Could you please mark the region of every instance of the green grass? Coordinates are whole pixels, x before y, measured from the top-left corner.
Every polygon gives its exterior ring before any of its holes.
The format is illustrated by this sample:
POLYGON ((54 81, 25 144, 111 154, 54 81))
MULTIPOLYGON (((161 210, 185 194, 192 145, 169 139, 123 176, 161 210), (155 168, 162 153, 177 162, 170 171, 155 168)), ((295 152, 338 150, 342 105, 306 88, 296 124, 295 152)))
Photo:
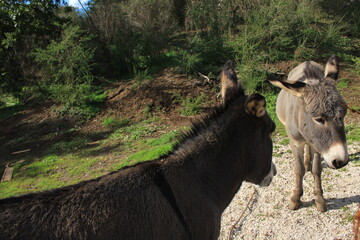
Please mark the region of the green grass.
POLYGON ((143 148, 145 149, 138 152, 129 155, 128 160, 132 162, 138 162, 152 160, 160 158, 160 157, 165 155, 170 152, 173 148, 173 147, 176 142, 176 137, 179 133, 176 131, 172 131, 162 135, 161 137, 157 138, 150 139, 145 142, 143 148))
MULTIPOLYGON (((266 100, 266 109, 269 115, 275 123, 276 125, 275 135, 277 132, 280 136, 285 137, 287 136, 285 127, 276 116, 276 109, 277 93, 269 92, 265 93, 262 93, 266 100)), ((284 139, 284 145, 287 144, 286 139, 284 139)))
POLYGON ((349 84, 351 83, 351 79, 343 78, 337 83, 337 87, 340 91, 344 89, 348 88, 349 84))
POLYGON ((205 99, 205 95, 203 94, 202 94, 197 97, 194 98, 190 97, 182 97, 178 95, 175 95, 175 102, 179 102, 181 106, 181 108, 179 111, 180 114, 186 116, 190 116, 198 114, 202 112, 202 104, 203 104, 205 99))
POLYGON ((360 126, 357 124, 351 124, 346 126, 345 127, 346 135, 348 143, 360 142, 360 126))
POLYGON ((178 134, 178 130, 166 131, 166 127, 159 118, 153 117, 153 118, 122 127, 117 129, 94 145, 88 145, 92 140, 86 136, 79 136, 69 139, 57 142, 48 148, 43 155, 34 158, 30 156, 14 166, 14 173, 11 181, 0 183, 0 198, 4 198, 28 193, 47 190, 73 184, 88 179, 98 177, 107 173, 135 163, 156 159, 166 154, 172 150, 178 134), (166 132, 155 138, 150 136, 154 134, 158 135, 159 130, 166 132), (112 160, 104 165, 102 165, 110 159, 112 160))
POLYGON ((131 120, 126 118, 117 119, 112 117, 107 117, 109 118, 105 118, 102 122, 102 125, 107 128, 120 128, 126 126, 130 124, 131 120))

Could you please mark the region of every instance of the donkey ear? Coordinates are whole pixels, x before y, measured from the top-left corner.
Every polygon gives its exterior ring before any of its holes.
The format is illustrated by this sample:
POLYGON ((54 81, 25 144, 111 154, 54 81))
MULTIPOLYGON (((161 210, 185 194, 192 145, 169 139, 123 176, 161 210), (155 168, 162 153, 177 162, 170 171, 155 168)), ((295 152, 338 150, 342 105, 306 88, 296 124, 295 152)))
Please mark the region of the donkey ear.
POLYGON ((306 84, 306 83, 299 81, 292 83, 287 82, 283 81, 275 80, 269 80, 271 84, 272 84, 283 89, 288 92, 295 96, 300 97, 304 96, 303 95, 306 84))
POLYGON ((238 80, 235 69, 235 64, 230 60, 228 60, 223 67, 222 71, 220 75, 221 93, 221 95, 223 99, 223 103, 225 103, 229 100, 233 98, 239 93, 240 93, 244 94, 244 90, 242 89, 241 85, 238 81, 238 80))
POLYGON ((330 79, 335 81, 338 79, 339 71, 339 60, 337 56, 333 55, 328 60, 326 64, 325 69, 324 75, 326 79, 330 79))
POLYGON ((247 100, 245 104, 245 109, 247 113, 253 115, 257 117, 261 117, 265 115, 266 111, 265 109, 266 105, 266 103, 265 99, 262 95, 258 94, 252 94, 247 100))

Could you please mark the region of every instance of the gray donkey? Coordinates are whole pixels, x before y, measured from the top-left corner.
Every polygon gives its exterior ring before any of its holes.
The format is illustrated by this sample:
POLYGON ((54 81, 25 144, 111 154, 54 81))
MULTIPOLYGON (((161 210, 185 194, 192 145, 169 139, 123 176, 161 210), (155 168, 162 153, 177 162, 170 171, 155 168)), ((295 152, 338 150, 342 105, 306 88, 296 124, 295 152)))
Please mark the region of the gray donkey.
POLYGON ((314 185, 315 203, 318 210, 322 212, 326 211, 326 207, 321 184, 321 157, 325 160, 327 166, 333 169, 338 169, 345 166, 348 162, 348 156, 344 126, 344 118, 346 114, 346 105, 336 88, 336 82, 338 78, 339 68, 337 57, 333 56, 328 59, 325 69, 318 63, 311 61, 303 62, 295 68, 289 73, 287 81, 270 81, 275 85, 283 89, 278 96, 276 109, 277 115, 280 120, 286 127, 287 134, 290 139, 292 151, 295 159, 295 189, 289 207, 292 211, 299 208, 301 204, 300 198, 303 194, 303 177, 306 170, 312 172, 314 179, 314 185))
MULTIPOLYGON (((181 139, 173 152, 159 159, 138 164, 95 179, 55 190, 0 200, 0 240, 19 239, 47 239, 75 240, 90 239, 121 239, 125 240, 142 239, 166 240, 171 239, 217 239, 220 232, 220 221, 222 213, 228 205, 244 181, 265 186, 269 185, 276 172, 272 159, 272 141, 270 135, 275 130, 275 125, 265 110, 265 99, 259 95, 245 96, 242 91, 224 91, 230 95, 226 95, 226 104, 215 109, 213 114, 194 124, 191 131, 181 139)), ((228 86, 234 88, 234 84, 228 86)))

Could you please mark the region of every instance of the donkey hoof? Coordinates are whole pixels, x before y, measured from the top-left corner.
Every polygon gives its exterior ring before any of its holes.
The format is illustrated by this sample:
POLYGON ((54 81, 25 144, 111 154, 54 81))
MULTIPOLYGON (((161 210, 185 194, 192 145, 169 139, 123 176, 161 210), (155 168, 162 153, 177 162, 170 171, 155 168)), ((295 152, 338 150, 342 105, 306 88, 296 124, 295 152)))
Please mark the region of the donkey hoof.
POLYGON ((315 203, 316 205, 316 207, 319 212, 326 212, 327 210, 327 208, 325 204, 323 203, 315 203))
POLYGON ((291 201, 289 205, 289 209, 291 210, 295 210, 299 209, 302 203, 300 202, 302 201, 297 202, 293 202, 291 201))

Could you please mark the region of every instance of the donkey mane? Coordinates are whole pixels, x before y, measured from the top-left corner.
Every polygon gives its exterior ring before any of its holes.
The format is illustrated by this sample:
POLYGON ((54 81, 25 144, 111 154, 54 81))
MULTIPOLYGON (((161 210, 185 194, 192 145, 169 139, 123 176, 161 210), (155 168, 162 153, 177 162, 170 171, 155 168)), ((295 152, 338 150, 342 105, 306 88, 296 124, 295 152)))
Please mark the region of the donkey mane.
POLYGON ((246 97, 240 93, 235 97, 231 98, 225 105, 220 105, 213 108, 210 113, 201 119, 202 118, 196 118, 196 119, 192 121, 192 124, 189 130, 182 132, 178 138, 178 140, 175 144, 172 151, 168 154, 166 156, 170 155, 177 151, 178 150, 183 147, 185 147, 185 142, 187 142, 187 140, 192 139, 202 134, 215 122, 230 108, 235 104, 239 106, 243 104, 244 100, 246 97))

